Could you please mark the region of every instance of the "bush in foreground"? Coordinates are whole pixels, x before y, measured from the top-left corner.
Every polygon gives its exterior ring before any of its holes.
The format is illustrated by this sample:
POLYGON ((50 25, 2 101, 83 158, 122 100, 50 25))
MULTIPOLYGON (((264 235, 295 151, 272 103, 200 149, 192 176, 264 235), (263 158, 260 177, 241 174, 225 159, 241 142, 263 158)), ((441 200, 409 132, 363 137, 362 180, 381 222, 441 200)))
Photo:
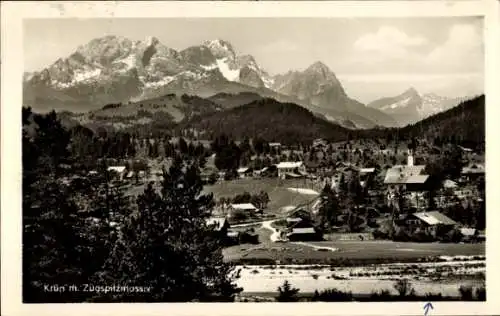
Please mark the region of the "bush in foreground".
POLYGON ((333 289, 327 289, 323 291, 319 292, 316 290, 312 298, 312 301, 323 301, 327 302, 344 301, 352 301, 353 299, 352 292, 343 292, 343 291, 332 288, 333 289))
POLYGON ((276 299, 279 302, 296 302, 298 301, 298 297, 299 289, 297 288, 293 288, 291 284, 286 280, 285 281, 281 287, 278 287, 278 291, 279 293, 276 299))

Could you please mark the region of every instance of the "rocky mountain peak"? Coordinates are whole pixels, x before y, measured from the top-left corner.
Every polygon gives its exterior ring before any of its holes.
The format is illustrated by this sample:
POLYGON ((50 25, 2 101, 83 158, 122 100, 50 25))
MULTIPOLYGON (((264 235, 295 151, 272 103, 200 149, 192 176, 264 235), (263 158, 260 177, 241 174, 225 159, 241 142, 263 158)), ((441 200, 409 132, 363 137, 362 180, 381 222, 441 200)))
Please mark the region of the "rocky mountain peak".
POLYGON ((212 53, 217 59, 226 58, 234 59, 236 55, 233 46, 227 41, 220 39, 216 39, 212 40, 208 40, 203 42, 203 46, 205 46, 209 48, 212 53))
POLYGON ((153 36, 148 36, 145 41, 147 46, 154 46, 160 43, 159 39, 153 36))
POLYGON ((332 71, 327 65, 320 61, 316 61, 316 62, 309 66, 304 72, 305 74, 313 76, 326 82, 328 82, 336 85, 339 84, 339 83, 335 75, 332 71))
POLYGON ((402 92, 402 96, 409 97, 415 97, 420 96, 418 92, 414 87, 411 87, 408 89, 403 93, 402 92))

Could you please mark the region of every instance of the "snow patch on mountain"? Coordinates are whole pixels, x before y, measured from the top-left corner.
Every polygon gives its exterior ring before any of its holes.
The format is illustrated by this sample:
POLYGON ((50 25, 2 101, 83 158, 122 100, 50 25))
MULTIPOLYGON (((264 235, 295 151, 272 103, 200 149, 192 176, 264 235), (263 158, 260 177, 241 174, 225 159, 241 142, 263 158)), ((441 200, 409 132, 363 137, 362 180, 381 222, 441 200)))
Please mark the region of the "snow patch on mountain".
POLYGON ((385 106, 381 108, 383 110, 401 108, 403 108, 408 106, 410 101, 413 98, 411 97, 407 97, 407 98, 397 102, 391 104, 385 105, 385 106))
POLYGON ((122 63, 126 65, 128 67, 123 70, 126 70, 124 71, 132 69, 136 67, 136 62, 137 58, 135 54, 130 54, 130 55, 122 59, 116 61, 113 63, 122 63))
POLYGON ((198 65, 203 69, 209 71, 219 68, 219 67, 218 63, 213 63, 215 64, 207 65, 198 65))
POLYGON ((60 89, 69 88, 81 83, 84 83, 98 78, 101 74, 102 71, 99 67, 94 69, 78 69, 74 71, 72 81, 61 81, 54 79, 51 80, 51 84, 56 87, 60 89))
POLYGON ((161 87, 167 85, 176 79, 176 76, 166 76, 161 79, 157 81, 149 81, 144 83, 145 87, 148 88, 156 88, 161 87))
POLYGON ((101 69, 97 68, 98 69, 95 69, 87 71, 79 71, 75 72, 74 78, 73 81, 77 83, 83 81, 93 78, 98 77, 101 73, 101 69))
POLYGON ((217 65, 220 71, 225 78, 230 81, 238 81, 240 72, 240 69, 231 69, 227 58, 223 58, 223 59, 216 59, 217 65))
POLYGON ((262 76, 262 78, 261 78, 263 82, 265 87, 269 89, 271 89, 273 86, 275 81, 274 78, 273 78, 269 76, 262 76))

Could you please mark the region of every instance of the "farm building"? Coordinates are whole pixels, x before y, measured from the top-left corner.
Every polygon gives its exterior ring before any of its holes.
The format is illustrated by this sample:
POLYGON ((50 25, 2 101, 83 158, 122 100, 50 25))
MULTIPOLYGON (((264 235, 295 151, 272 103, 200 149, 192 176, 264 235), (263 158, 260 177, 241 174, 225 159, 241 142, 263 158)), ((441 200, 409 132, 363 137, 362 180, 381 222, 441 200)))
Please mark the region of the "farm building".
POLYGON ((276 165, 278 172, 278 177, 282 179, 289 178, 287 177, 295 178, 304 176, 306 173, 306 169, 304 164, 301 160, 297 162, 280 162, 280 163, 276 165))
POLYGON ((250 176, 252 176, 253 172, 253 169, 248 167, 242 167, 237 170, 237 172, 240 178, 244 178, 250 176))
POLYGON ((302 227, 304 228, 295 227, 291 228, 290 232, 286 234, 287 239, 290 241, 318 241, 322 239, 322 237, 320 233, 316 231, 315 227, 309 226, 311 227, 302 227))
POLYGON ((238 204, 231 204, 229 208, 229 210, 231 213, 235 211, 242 211, 252 215, 261 212, 261 210, 260 210, 251 203, 242 203, 238 204))
POLYGON ((415 232, 422 231, 436 237, 439 228, 445 231, 453 229, 457 224, 457 223, 445 215, 437 211, 432 211, 430 212, 420 212, 414 213, 407 217, 405 223, 411 232, 415 232))

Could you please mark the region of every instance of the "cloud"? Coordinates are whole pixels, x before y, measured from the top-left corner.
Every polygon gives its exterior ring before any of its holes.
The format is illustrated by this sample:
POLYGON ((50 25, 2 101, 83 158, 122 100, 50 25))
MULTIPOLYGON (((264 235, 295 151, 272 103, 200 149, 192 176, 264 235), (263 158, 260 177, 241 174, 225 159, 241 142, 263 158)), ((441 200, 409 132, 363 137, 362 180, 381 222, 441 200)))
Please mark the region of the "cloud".
POLYGON ((382 26, 376 32, 367 34, 359 38, 354 44, 355 49, 361 52, 377 53, 384 56, 399 57, 403 57, 409 53, 409 49, 427 44, 427 41, 424 37, 418 36, 413 37, 396 28, 387 26, 382 26))
POLYGON ((273 42, 266 45, 261 48, 261 52, 270 53, 279 53, 297 51, 300 49, 299 45, 293 42, 285 40, 281 40, 279 41, 273 42))
POLYGON ((382 73, 388 72, 399 73, 422 73, 426 74, 433 73, 464 73, 483 72, 483 64, 484 58, 481 28, 477 24, 461 23, 452 25, 448 30, 444 30, 444 39, 437 43, 421 35, 412 35, 394 27, 384 26, 371 33, 366 34, 360 37, 354 42, 351 54, 346 60, 355 73, 360 70, 365 72, 382 73))
POLYGON ((425 64, 432 66, 437 66, 455 70, 482 70, 484 57, 482 47, 483 39, 479 31, 474 25, 466 24, 458 24, 451 27, 449 31, 447 40, 441 45, 432 50, 425 58, 425 64))

